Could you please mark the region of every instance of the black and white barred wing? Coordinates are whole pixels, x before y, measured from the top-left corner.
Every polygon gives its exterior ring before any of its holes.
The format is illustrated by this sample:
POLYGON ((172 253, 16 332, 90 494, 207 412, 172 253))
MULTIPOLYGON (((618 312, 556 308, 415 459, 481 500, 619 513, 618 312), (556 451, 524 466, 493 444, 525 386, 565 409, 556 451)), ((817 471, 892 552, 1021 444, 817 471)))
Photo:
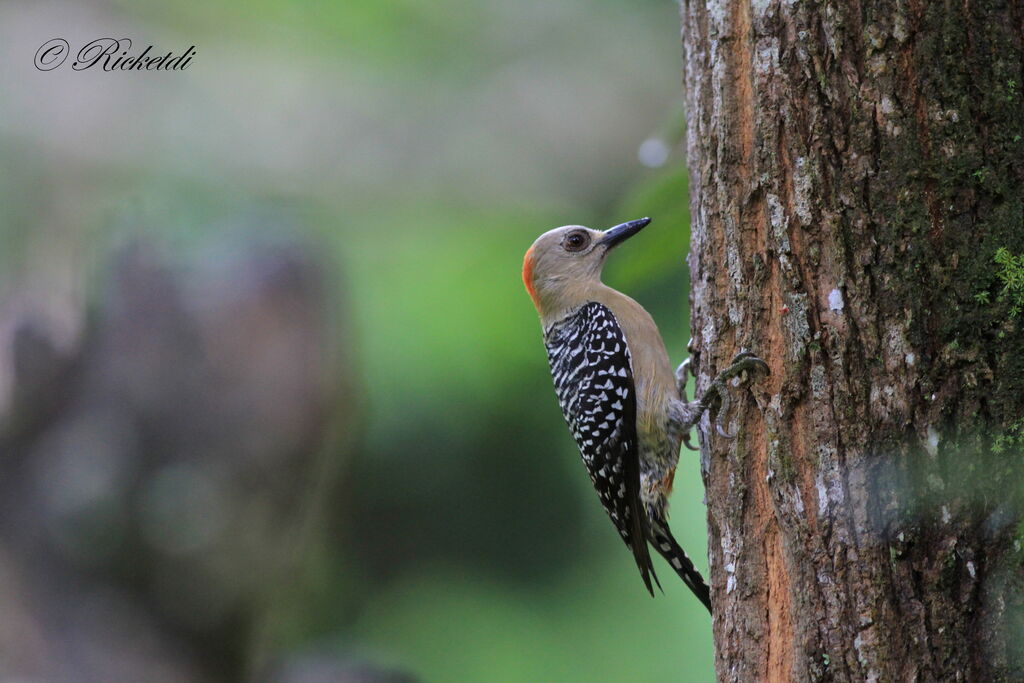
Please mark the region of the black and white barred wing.
POLYGON ((612 312, 600 303, 590 302, 545 331, 545 341, 558 400, 602 504, 633 553, 647 588, 653 593, 651 578, 654 574, 647 546, 647 518, 640 501, 639 461, 636 428, 636 396, 629 352, 624 335, 612 312))

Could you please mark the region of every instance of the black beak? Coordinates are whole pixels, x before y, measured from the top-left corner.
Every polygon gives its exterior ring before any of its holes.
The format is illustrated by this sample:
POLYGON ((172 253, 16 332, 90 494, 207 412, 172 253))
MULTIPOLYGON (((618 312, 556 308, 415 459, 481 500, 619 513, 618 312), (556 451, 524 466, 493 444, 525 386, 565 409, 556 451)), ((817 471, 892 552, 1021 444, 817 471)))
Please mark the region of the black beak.
POLYGON ((606 231, 600 242, 609 250, 634 235, 651 222, 650 218, 645 217, 618 225, 606 231))

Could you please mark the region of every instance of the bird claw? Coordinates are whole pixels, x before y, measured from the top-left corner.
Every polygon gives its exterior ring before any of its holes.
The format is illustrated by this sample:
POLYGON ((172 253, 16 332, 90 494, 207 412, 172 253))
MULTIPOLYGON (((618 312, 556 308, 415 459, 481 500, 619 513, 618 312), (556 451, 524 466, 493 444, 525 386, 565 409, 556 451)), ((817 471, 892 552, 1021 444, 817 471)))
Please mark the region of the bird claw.
POLYGON ((731 407, 731 398, 727 383, 731 379, 740 377, 740 384, 748 383, 750 374, 760 372, 766 376, 770 374, 770 369, 766 362, 749 352, 743 351, 736 355, 732 360, 730 366, 719 374, 712 383, 701 402, 705 407, 709 406, 713 396, 717 396, 720 404, 715 419, 716 432, 724 438, 731 439, 735 438, 737 434, 728 432, 723 426, 731 407))
POLYGON ((691 375, 696 377, 696 362, 697 350, 691 337, 687 345, 690 356, 679 365, 675 372, 677 391, 681 400, 686 402, 686 387, 688 380, 691 375))
MULTIPOLYGON (((737 354, 732 360, 729 368, 720 373, 719 378, 724 380, 728 379, 751 372, 758 371, 762 373, 766 376, 770 375, 770 369, 767 363, 750 352, 743 351, 737 354)), ((743 377, 743 381, 747 381, 747 377, 743 377)))
POLYGON ((737 432, 730 433, 723 428, 724 417, 727 413, 725 410, 720 410, 716 417, 715 425, 717 433, 722 437, 726 439, 735 439, 737 432))
POLYGON ((766 376, 770 374, 770 369, 766 362, 747 351, 742 351, 733 358, 729 366, 715 377, 704 396, 692 402, 686 402, 685 387, 688 373, 694 372, 690 359, 683 362, 676 371, 680 399, 686 404, 687 417, 681 421, 682 441, 689 450, 700 450, 692 445, 689 435, 690 429, 696 425, 703 413, 717 401, 718 405, 714 421, 716 432, 724 438, 733 439, 737 434, 728 432, 724 425, 730 411, 732 400, 729 388, 729 381, 739 377, 738 386, 748 382, 752 374, 761 373, 766 376))

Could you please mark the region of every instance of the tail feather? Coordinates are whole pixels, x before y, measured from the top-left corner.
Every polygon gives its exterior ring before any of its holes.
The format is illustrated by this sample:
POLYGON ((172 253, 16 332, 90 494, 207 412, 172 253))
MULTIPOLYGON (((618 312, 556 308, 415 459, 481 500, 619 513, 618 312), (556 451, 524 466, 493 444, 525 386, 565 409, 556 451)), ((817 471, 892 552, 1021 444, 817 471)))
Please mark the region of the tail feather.
POLYGON ((700 573, 672 535, 665 520, 654 520, 651 526, 652 540, 653 545, 707 609, 711 614, 712 610, 709 587, 700 573))
MULTIPOLYGON (((659 590, 663 590, 654 569, 649 551, 646 531, 647 525, 643 514, 632 514, 631 509, 627 509, 626 513, 629 518, 632 528, 629 534, 624 536, 624 540, 631 550, 645 585, 651 596, 655 595, 653 585, 657 585, 659 590)), ((638 510, 642 509, 638 505, 634 509, 638 510)))

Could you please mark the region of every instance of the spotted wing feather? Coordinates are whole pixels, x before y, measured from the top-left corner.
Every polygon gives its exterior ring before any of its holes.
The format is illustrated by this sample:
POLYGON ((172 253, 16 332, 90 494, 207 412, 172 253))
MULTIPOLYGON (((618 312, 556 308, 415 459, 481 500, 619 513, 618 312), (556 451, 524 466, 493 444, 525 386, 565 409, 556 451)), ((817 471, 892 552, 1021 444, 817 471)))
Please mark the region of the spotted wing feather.
POLYGON ((640 486, 638 446, 636 430, 636 396, 629 352, 623 332, 611 310, 598 302, 589 302, 545 331, 545 342, 559 403, 602 504, 624 541, 631 549, 646 586, 653 593, 651 578, 657 583, 647 546, 648 522, 639 498, 640 486))

